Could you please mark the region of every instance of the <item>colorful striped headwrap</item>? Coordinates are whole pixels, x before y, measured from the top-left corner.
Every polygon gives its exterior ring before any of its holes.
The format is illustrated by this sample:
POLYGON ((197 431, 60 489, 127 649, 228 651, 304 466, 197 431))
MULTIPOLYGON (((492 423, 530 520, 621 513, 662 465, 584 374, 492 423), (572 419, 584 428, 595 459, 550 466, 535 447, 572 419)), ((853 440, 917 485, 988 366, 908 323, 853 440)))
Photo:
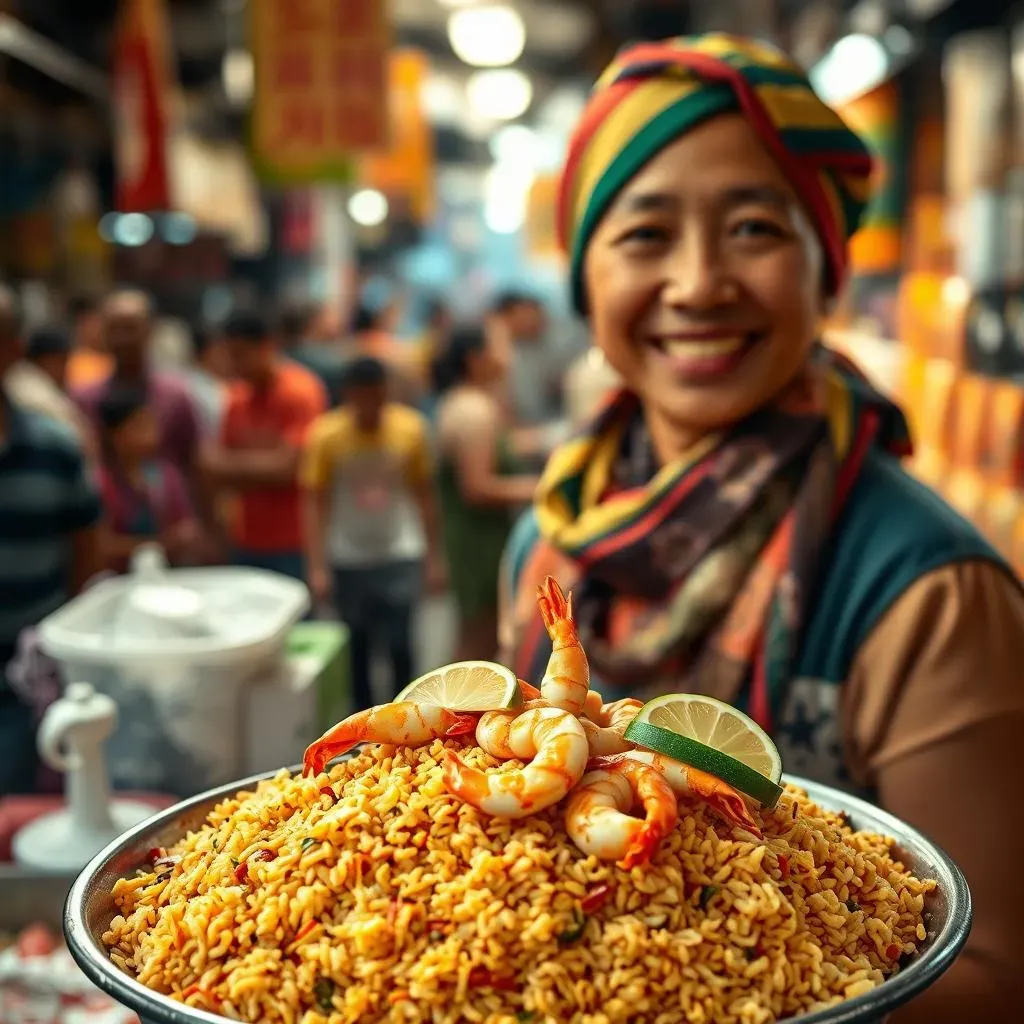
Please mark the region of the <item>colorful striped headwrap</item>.
POLYGON ((763 43, 720 33, 636 45, 623 51, 598 80, 570 142, 559 191, 557 216, 560 242, 570 256, 573 303, 581 313, 587 310, 582 278, 583 255, 593 231, 617 193, 659 151, 703 121, 725 112, 741 111, 792 182, 811 215, 825 250, 829 289, 833 293, 839 290, 847 269, 847 242, 856 230, 868 198, 872 158, 862 140, 814 92, 805 74, 780 51, 763 43))

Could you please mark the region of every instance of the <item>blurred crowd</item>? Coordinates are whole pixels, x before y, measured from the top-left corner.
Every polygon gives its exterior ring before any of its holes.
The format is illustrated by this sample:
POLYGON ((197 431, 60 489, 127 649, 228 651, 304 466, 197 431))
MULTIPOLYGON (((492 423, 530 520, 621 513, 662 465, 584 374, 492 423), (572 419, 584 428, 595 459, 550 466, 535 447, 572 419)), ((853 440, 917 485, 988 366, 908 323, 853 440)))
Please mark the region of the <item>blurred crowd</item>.
MULTIPOLYGON (((129 287, 68 304, 65 319, 26 328, 15 291, 0 284, 0 623, 0 668, 11 665, 38 623, 101 572, 125 572, 138 546, 157 541, 173 566, 228 564, 266 568, 306 581, 314 598, 314 614, 338 616, 348 626, 354 701, 359 708, 373 703, 371 666, 386 660, 394 691, 429 666, 417 666, 412 638, 413 615, 426 593, 449 593, 458 615, 456 659, 493 658, 496 648, 499 561, 515 513, 530 501, 547 453, 569 430, 580 400, 567 387, 588 357, 551 325, 542 301, 522 291, 499 294, 475 322, 457 322, 442 297, 429 301, 419 337, 400 337, 398 303, 358 308, 341 330, 316 306, 237 307, 219 323, 192 325, 190 353, 182 365, 158 368, 153 352, 159 320, 149 295, 129 287)), ((32 790, 36 769, 34 708, 0 671, 0 793, 32 790)))

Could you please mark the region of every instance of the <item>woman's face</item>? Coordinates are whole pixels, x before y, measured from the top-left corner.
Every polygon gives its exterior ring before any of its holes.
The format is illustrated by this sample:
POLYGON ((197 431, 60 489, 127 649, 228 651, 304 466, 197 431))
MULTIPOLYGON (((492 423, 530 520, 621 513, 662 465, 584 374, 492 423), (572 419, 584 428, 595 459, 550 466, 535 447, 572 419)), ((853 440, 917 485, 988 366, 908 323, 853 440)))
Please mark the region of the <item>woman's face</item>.
POLYGON ((824 307, 822 251, 808 217, 788 181, 742 116, 727 114, 700 125, 654 157, 624 188, 596 229, 587 249, 583 270, 593 336, 611 364, 643 400, 648 412, 697 439, 704 433, 736 423, 774 398, 801 369, 817 334, 824 307))

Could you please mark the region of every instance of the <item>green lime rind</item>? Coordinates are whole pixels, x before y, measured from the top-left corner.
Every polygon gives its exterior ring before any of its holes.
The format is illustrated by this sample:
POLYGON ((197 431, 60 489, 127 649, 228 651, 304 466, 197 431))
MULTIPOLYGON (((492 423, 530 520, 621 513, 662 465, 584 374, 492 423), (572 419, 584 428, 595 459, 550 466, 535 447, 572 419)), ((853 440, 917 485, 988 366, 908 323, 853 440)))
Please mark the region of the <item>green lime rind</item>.
POLYGON ((712 775, 760 803, 766 809, 774 808, 783 792, 783 788, 742 762, 703 743, 647 722, 633 720, 624 732, 625 739, 647 749, 666 756, 712 775))

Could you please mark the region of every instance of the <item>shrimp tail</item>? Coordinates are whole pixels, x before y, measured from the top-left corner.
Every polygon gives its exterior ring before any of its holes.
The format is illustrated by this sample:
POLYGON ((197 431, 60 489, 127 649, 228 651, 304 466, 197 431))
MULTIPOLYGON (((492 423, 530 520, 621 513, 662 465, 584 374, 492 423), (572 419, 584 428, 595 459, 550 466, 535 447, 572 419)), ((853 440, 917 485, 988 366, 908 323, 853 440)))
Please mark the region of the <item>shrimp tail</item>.
POLYGON ((571 592, 567 599, 556 580, 549 575, 538 588, 538 605, 545 626, 549 633, 561 623, 568 623, 574 625, 571 592))
POLYGON ((369 711, 364 711, 343 720, 330 729, 306 748, 303 759, 303 775, 308 776, 315 776, 323 772, 327 764, 334 758, 349 751, 362 742, 365 736, 369 711))
MULTIPOLYGON (((684 772, 688 791, 706 803, 728 821, 746 830, 760 838, 763 834, 741 794, 726 783, 704 771, 680 763, 678 767, 684 772)), ((631 758, 631 752, 592 757, 588 761, 587 770, 612 769, 631 758)))
POLYGON ((519 685, 521 695, 524 701, 530 701, 540 699, 542 695, 541 690, 521 678, 517 680, 519 685))
POLYGON ((629 870, 637 866, 643 866, 649 862, 665 834, 665 830, 658 824, 650 822, 645 822, 618 865, 625 870, 629 870))
POLYGON ((549 575, 538 589, 538 606, 551 643, 552 650, 541 685, 541 695, 554 706, 577 715, 583 710, 589 691, 589 665, 578 635, 572 607, 572 596, 566 597, 555 579, 549 575))
POLYGON ((466 713, 458 712, 454 714, 455 720, 445 733, 445 738, 453 738, 467 735, 475 731, 480 715, 473 713, 466 713))
POLYGON ((758 838, 762 837, 761 829, 751 814, 743 798, 736 792, 715 792, 704 794, 695 789, 698 794, 715 810, 728 821, 732 822, 749 831, 758 838))
POLYGON ((626 752, 621 753, 601 755, 589 758, 586 768, 587 772, 598 770, 612 770, 626 759, 626 752))

